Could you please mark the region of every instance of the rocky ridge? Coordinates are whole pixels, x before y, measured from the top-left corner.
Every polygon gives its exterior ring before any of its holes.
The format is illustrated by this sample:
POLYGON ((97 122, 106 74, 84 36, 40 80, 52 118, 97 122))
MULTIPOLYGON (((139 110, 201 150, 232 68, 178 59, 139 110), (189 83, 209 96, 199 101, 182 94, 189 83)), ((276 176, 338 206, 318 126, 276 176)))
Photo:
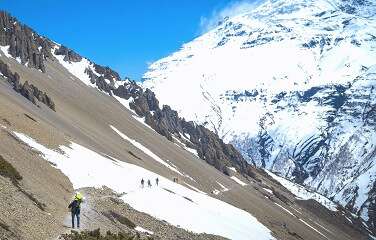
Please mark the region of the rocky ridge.
POLYGON ((47 93, 42 91, 37 87, 32 84, 29 84, 27 80, 22 84, 20 81, 20 77, 18 73, 16 72, 12 73, 12 72, 7 64, 0 60, 0 74, 4 77, 6 78, 7 82, 11 85, 14 90, 23 96, 35 105, 38 105, 37 102, 38 101, 44 104, 48 107, 54 111, 56 111, 54 102, 47 94, 47 93))
POLYGON ((47 58, 52 59, 51 49, 53 45, 53 43, 45 37, 41 36, 27 26, 22 24, 15 18, 11 16, 5 11, 0 11, 0 46, 9 46, 5 50, 13 57, 22 64, 27 65, 28 67, 37 69, 45 73, 45 61, 47 58))

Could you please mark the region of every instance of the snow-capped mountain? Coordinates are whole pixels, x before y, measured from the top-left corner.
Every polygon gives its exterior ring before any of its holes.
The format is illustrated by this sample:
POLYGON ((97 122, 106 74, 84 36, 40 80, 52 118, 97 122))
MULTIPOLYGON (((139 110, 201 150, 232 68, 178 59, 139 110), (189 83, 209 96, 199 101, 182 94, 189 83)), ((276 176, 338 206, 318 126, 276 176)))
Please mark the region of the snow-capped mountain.
POLYGON ((162 104, 167 103, 188 120, 193 120, 210 128, 230 143, 234 144, 250 162, 306 185, 335 200, 375 226, 376 220, 374 213, 376 193, 376 124, 376 99, 375 95, 376 75, 376 4, 370 1, 320 0, 267 0, 245 13, 223 20, 216 28, 186 44, 177 52, 152 64, 145 76, 143 86, 152 89, 162 104))

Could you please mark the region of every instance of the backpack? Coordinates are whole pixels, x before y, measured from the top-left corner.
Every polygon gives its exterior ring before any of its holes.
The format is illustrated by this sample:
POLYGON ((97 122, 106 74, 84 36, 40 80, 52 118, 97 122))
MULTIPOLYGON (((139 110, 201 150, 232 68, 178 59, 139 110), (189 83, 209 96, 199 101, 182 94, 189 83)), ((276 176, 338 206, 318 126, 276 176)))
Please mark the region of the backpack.
POLYGON ((82 203, 78 200, 77 199, 73 200, 69 205, 68 208, 72 209, 71 210, 71 212, 75 213, 79 211, 80 209, 80 203, 82 203))

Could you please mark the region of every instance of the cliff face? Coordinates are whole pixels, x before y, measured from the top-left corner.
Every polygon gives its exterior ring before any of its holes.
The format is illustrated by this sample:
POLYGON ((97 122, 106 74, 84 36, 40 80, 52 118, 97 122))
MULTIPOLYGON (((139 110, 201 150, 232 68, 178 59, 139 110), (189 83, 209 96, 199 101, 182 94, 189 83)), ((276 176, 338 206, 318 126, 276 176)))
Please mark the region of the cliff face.
POLYGON ((27 26, 20 23, 16 19, 5 12, 0 12, 0 46, 9 46, 8 53, 22 64, 26 65, 29 67, 41 70, 43 72, 45 72, 45 65, 44 61, 48 58, 52 58, 51 50, 53 43, 49 40, 39 35, 27 26))

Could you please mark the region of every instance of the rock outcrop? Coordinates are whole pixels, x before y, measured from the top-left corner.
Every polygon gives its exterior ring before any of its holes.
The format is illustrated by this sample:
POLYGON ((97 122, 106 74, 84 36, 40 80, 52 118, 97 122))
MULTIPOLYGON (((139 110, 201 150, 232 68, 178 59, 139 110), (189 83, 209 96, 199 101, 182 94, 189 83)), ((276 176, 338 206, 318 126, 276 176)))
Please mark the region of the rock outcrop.
POLYGON ((121 79, 118 73, 113 70, 107 66, 105 67, 102 66, 97 64, 93 63, 94 64, 94 68, 97 73, 101 75, 106 79, 109 79, 111 81, 120 81, 121 79))
POLYGON ((113 86, 108 83, 104 77, 105 76, 97 76, 91 69, 87 68, 85 71, 85 73, 89 75, 90 81, 91 83, 96 85, 97 86, 99 90, 103 91, 111 95, 112 95, 113 86))
POLYGON ((26 98, 31 102, 36 105, 38 105, 38 101, 44 104, 54 111, 56 111, 55 107, 55 103, 53 101, 46 93, 41 91, 37 87, 32 84, 29 84, 27 80, 23 83, 24 84, 20 83, 20 77, 18 73, 17 72, 13 73, 12 72, 7 64, 0 60, 0 72, 2 75, 8 82, 13 88, 15 91, 19 93, 26 98))
POLYGON ((57 55, 63 55, 64 57, 64 61, 71 62, 80 62, 82 59, 83 58, 72 50, 62 45, 53 52, 57 55))
POLYGON ((52 59, 51 49, 53 45, 51 41, 39 35, 30 28, 25 25, 21 24, 17 19, 11 16, 5 11, 0 11, 0 46, 9 46, 7 51, 12 57, 16 59, 22 64, 26 65, 31 68, 38 69, 45 73, 45 60, 48 58, 52 59))
POLYGON ((130 103, 130 108, 136 112, 141 117, 145 117, 145 122, 161 135, 165 136, 168 140, 173 141, 173 137, 177 138, 188 147, 196 150, 199 157, 222 172, 226 173, 228 167, 234 167, 242 173, 247 175, 250 167, 239 152, 230 144, 226 144, 213 132, 205 128, 205 127, 179 117, 178 113, 167 105, 165 105, 160 109, 158 100, 153 92, 148 89, 144 90, 133 81, 129 81, 113 90, 114 95, 126 99, 134 99, 130 103))

